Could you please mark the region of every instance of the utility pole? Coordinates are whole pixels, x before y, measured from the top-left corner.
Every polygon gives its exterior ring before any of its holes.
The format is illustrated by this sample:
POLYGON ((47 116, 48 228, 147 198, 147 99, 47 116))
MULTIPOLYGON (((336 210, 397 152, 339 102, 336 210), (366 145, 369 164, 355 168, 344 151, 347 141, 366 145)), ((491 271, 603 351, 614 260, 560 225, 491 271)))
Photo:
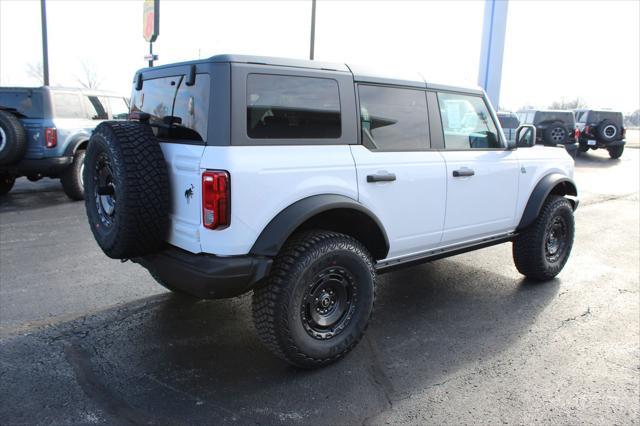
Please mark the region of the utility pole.
POLYGON ((49 75, 48 52, 48 41, 47 30, 46 7, 45 0, 41 0, 41 24, 42 42, 43 64, 43 82, 45 86, 49 86, 49 75))
POLYGON ((310 60, 314 60, 314 51, 315 29, 315 24, 316 4, 316 0, 312 0, 312 5, 311 26, 310 47, 310 60))

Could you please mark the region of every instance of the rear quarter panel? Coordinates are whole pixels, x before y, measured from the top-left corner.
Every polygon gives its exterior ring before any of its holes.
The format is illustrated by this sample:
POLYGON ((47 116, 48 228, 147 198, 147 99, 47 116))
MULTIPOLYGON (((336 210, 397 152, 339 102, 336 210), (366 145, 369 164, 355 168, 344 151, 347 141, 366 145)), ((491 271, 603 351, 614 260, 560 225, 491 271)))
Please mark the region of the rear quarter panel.
POLYGON ((207 169, 229 171, 231 176, 231 225, 223 230, 208 230, 200 226, 201 251, 220 255, 236 255, 247 254, 262 231, 277 214, 293 203, 310 196, 322 194, 338 194, 357 200, 357 189, 356 170, 348 145, 304 146, 241 146, 221 147, 209 146, 205 148, 200 165, 201 172, 207 169))

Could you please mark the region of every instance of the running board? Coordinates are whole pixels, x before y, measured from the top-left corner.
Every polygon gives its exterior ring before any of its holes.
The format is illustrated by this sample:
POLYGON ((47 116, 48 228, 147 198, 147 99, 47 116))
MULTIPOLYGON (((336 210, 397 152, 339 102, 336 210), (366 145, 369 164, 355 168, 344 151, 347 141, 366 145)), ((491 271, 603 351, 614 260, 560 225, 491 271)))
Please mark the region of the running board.
POLYGON ((375 266, 376 272, 380 274, 392 271, 398 269, 436 260, 487 247, 511 241, 518 235, 515 232, 510 234, 487 238, 475 242, 470 244, 460 245, 440 249, 436 249, 398 259, 378 262, 375 266))

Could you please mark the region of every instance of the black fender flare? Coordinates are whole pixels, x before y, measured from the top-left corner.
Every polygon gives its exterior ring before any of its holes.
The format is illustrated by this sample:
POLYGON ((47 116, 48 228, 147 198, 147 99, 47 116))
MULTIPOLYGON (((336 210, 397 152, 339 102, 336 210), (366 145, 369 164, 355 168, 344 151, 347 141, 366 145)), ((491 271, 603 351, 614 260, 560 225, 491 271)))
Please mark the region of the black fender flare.
POLYGON ((335 194, 324 194, 307 197, 292 204, 277 214, 262 231, 249 252, 254 255, 273 257, 277 255, 284 244, 299 226, 309 219, 321 213, 337 209, 351 209, 367 215, 378 227, 384 239, 387 253, 389 249, 389 241, 384 227, 375 214, 358 202, 346 196, 335 194))
MULTIPOLYGON (((559 195, 569 195, 577 198, 577 188, 574 181, 570 178, 559 173, 552 173, 543 177, 537 184, 531 194, 525 208, 519 224, 516 230, 519 231, 531 225, 537 218, 548 196, 553 192, 559 195)), ((574 210, 576 209, 578 203, 577 199, 571 199, 574 210)))
POLYGON ((91 135, 89 134, 80 133, 73 138, 67 145, 64 152, 64 156, 73 156, 81 145, 84 143, 88 143, 91 135))

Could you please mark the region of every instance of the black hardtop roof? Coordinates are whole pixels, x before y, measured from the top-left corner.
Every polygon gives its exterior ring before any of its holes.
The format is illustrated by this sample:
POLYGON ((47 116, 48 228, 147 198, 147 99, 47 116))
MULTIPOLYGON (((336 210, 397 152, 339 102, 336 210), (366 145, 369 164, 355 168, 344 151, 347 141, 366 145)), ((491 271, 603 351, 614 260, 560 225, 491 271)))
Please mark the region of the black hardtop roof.
POLYGON ((403 71, 391 74, 369 69, 361 66, 312 60, 248 55, 222 54, 202 59, 168 64, 147 68, 139 69, 137 73, 181 67, 193 65, 213 63, 241 63, 323 70, 338 72, 351 73, 357 82, 364 82, 397 85, 422 88, 429 88, 438 90, 455 91, 479 94, 484 94, 482 88, 475 88, 452 86, 427 82, 421 74, 403 71))

